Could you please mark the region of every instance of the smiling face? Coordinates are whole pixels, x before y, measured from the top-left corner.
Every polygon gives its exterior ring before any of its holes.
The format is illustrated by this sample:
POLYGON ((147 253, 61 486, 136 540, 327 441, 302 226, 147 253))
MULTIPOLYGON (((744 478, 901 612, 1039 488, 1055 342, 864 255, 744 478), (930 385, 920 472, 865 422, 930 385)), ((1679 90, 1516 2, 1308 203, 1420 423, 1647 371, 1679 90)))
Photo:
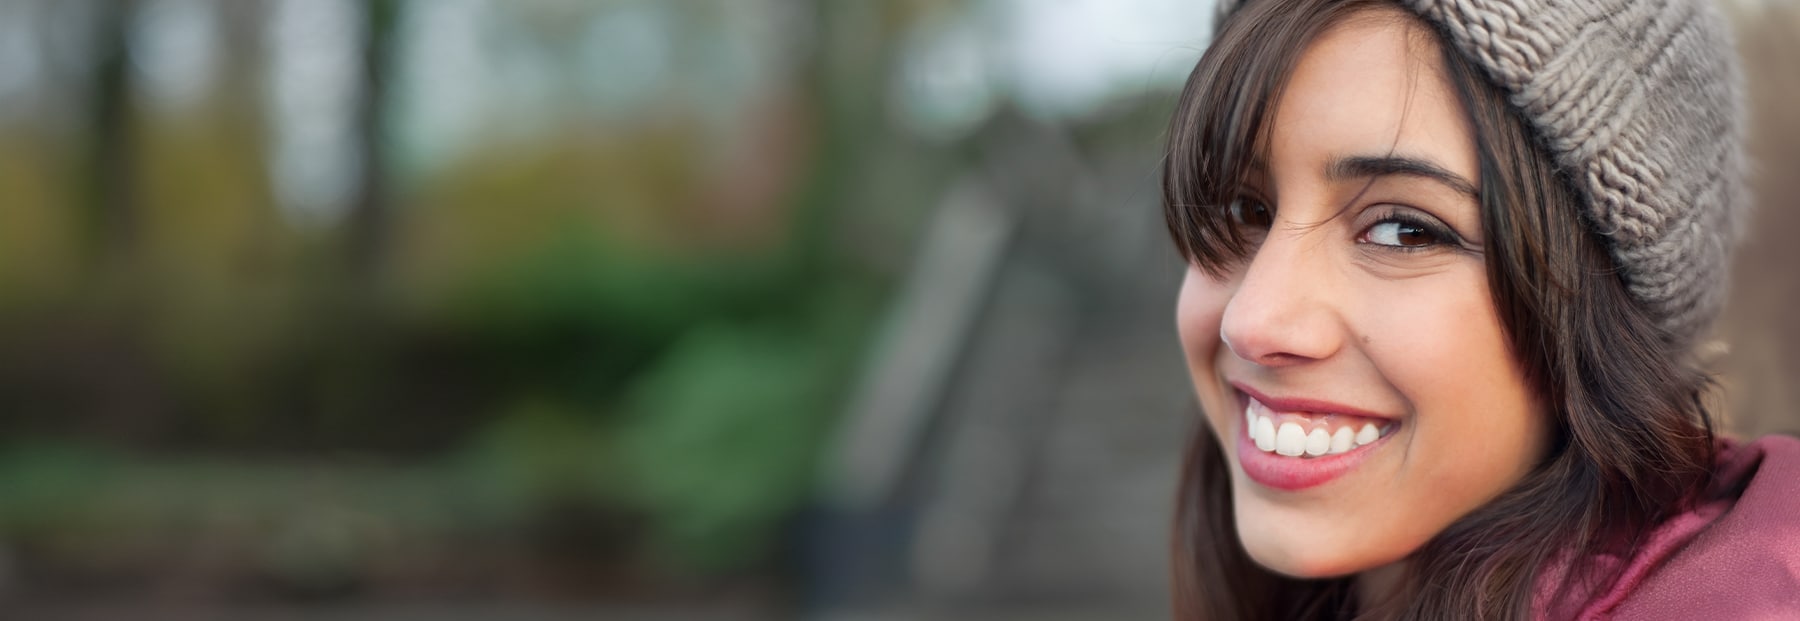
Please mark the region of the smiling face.
POLYGON ((1544 454, 1551 423, 1512 354, 1486 278, 1475 137, 1430 35, 1406 17, 1389 11, 1364 11, 1325 30, 1301 55, 1274 110, 1263 154, 1235 201, 1211 217, 1229 218, 1251 243, 1244 260, 1211 272, 1191 266, 1179 296, 1178 326, 1192 381, 1230 472, 1237 530, 1252 560, 1272 570, 1299 578, 1349 575, 1399 562, 1455 521, 1517 483, 1544 454))

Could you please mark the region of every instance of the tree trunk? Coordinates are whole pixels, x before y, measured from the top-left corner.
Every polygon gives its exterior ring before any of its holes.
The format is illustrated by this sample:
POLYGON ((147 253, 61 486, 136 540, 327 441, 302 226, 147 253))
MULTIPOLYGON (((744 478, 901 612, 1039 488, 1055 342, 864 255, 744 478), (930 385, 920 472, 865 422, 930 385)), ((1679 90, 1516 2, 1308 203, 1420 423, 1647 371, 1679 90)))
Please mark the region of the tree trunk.
POLYGON ((136 4, 135 0, 105 0, 96 6, 95 53, 88 110, 88 142, 85 155, 82 193, 85 197, 88 253, 96 268, 110 270, 130 257, 135 240, 136 219, 135 110, 128 36, 136 4))
POLYGON ((385 247, 390 235, 391 219, 388 180, 389 173, 388 126, 385 115, 396 54, 394 32, 402 9, 398 0, 368 0, 363 3, 366 24, 361 52, 362 87, 354 121, 361 169, 348 220, 348 261, 353 280, 371 284, 379 276, 385 247))

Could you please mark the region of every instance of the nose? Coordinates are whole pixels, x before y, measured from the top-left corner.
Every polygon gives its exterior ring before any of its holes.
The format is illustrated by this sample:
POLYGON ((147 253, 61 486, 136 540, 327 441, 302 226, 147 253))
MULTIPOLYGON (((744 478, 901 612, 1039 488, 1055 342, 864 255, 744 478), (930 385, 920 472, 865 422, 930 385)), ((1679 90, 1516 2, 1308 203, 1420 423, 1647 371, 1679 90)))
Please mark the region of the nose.
POLYGON ((1343 346, 1344 328, 1338 306, 1341 277, 1332 265, 1325 249, 1305 239, 1276 234, 1270 236, 1252 258, 1221 317, 1220 336, 1225 346, 1239 358, 1263 366, 1291 366, 1329 358, 1343 346))

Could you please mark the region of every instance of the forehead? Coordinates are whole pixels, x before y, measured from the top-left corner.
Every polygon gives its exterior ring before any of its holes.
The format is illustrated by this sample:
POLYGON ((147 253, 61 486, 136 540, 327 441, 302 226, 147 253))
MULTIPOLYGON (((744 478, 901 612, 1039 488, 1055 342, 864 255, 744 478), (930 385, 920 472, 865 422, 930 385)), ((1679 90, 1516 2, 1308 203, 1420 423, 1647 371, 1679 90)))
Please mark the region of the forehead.
POLYGON ((1439 49, 1424 26, 1395 11, 1368 11, 1352 16, 1326 30, 1303 51, 1277 104, 1268 139, 1268 159, 1278 177, 1300 171, 1322 176, 1327 163, 1343 156, 1397 154, 1426 159, 1474 181, 1478 172, 1473 135, 1464 109, 1446 78, 1439 49))

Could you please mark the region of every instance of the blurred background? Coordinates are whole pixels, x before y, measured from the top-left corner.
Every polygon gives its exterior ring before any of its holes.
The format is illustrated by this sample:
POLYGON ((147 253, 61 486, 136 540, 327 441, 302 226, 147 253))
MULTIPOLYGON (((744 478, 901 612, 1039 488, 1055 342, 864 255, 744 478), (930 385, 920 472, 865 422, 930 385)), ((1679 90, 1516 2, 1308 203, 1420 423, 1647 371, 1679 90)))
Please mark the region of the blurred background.
MULTIPOLYGON (((1158 214, 1157 156, 1176 91, 1207 41, 1213 5, 1199 0, 0 0, 0 619, 1166 619, 1165 530, 1180 445, 1195 415, 1170 316, 1181 270, 1158 214)), ((1732 429, 1748 434, 1796 429, 1800 244, 1800 176, 1800 6, 1744 0, 1729 5, 1752 76, 1762 207, 1714 353, 1732 429)))

